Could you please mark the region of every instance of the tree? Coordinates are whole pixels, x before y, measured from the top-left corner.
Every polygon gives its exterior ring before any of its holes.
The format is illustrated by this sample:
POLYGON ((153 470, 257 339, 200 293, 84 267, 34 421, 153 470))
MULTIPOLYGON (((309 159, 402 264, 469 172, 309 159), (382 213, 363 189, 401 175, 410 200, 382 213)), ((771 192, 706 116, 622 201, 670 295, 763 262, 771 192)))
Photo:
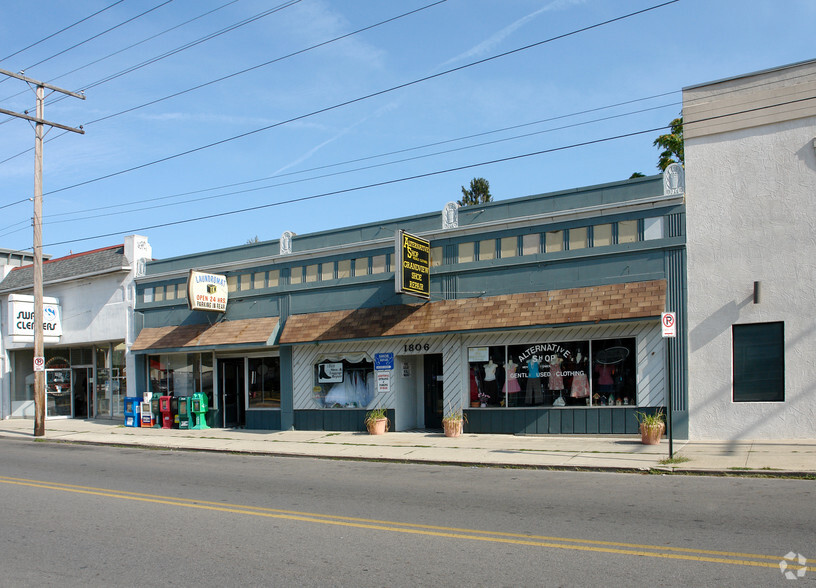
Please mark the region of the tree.
POLYGON ((483 203, 492 201, 492 196, 489 189, 489 181, 480 177, 478 178, 473 178, 470 183, 470 189, 466 189, 463 185, 461 188, 463 196, 458 202, 459 206, 465 206, 483 203))
POLYGON ((654 140, 653 145, 663 149, 660 155, 657 167, 663 172, 671 163, 677 163, 684 164, 683 124, 683 119, 680 117, 671 121, 670 126, 670 133, 661 135, 654 140))
POLYGON ((249 239, 247 239, 245 244, 249 245, 259 243, 259 238, 256 234, 255 236, 249 239))
POLYGON ((629 179, 644 177, 646 176, 643 173, 639 172, 634 172, 630 177, 629 179))

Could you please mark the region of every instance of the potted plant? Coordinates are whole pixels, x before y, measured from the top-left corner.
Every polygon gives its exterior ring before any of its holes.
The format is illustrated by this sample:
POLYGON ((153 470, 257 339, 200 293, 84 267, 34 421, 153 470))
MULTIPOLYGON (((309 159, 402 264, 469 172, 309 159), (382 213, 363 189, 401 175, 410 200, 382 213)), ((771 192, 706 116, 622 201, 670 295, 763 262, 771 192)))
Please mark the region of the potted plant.
POLYGON ((453 410, 449 409, 448 413, 442 420, 444 435, 447 437, 457 437, 463 433, 463 424, 467 419, 461 409, 453 410))
POLYGON ((366 413, 365 422, 369 434, 376 435, 383 435, 388 429, 388 422, 387 413, 385 408, 376 408, 366 413))
POLYGON ((665 431, 665 422, 663 410, 661 408, 653 414, 649 414, 641 412, 636 412, 635 416, 638 421, 641 434, 642 444, 654 445, 659 444, 661 437, 665 431))

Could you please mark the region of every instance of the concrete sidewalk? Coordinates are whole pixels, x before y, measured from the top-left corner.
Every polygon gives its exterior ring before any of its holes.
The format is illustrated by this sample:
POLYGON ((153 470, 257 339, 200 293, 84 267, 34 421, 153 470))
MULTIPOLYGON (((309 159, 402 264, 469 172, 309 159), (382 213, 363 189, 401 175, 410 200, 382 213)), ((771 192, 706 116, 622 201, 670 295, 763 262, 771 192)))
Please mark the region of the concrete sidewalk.
POLYGON ((33 435, 33 419, 10 419, 0 421, 0 438, 173 449, 356 460, 370 460, 479 466, 630 472, 639 473, 654 471, 719 475, 816 476, 816 440, 708 442, 674 441, 674 455, 688 460, 680 463, 661 463, 668 458, 669 443, 665 437, 658 446, 641 445, 639 436, 544 436, 485 434, 465 434, 456 438, 447 438, 436 432, 390 432, 379 437, 357 432, 301 431, 274 431, 230 429, 185 430, 132 428, 115 421, 66 419, 45 421, 46 436, 36 439, 33 435))

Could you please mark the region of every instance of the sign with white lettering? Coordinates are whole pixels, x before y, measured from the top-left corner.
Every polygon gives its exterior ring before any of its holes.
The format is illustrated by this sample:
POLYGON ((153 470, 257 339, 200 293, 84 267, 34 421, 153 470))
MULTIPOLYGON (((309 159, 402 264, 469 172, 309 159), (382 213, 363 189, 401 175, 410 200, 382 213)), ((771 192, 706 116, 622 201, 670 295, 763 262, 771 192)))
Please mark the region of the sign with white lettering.
POLYGON ((227 281, 225 275, 212 274, 190 270, 187 288, 187 295, 188 307, 192 310, 196 310, 220 312, 226 312, 228 297, 228 290, 227 281))
POLYGON ((400 230, 396 234, 396 247, 395 256, 398 261, 398 266, 395 270, 395 292, 411 295, 426 299, 430 299, 430 242, 400 230))
MULTIPOLYGON (((12 336, 28 336, 33 338, 35 329, 34 312, 34 301, 14 299, 10 297, 8 305, 8 334, 12 336)), ((44 337, 62 337, 61 307, 57 304, 43 302, 43 331, 44 337)))

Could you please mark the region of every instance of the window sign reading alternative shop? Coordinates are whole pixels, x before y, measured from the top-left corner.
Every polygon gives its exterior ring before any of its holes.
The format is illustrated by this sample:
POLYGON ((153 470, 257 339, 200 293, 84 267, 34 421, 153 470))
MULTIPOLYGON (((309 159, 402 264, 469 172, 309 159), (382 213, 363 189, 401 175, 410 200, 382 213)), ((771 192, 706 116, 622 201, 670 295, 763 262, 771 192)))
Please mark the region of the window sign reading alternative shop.
POLYGON ((191 310, 196 310, 220 312, 226 312, 228 297, 228 289, 227 280, 224 275, 212 274, 190 270, 187 287, 187 293, 188 305, 191 310))
POLYGON ((412 295, 426 299, 430 299, 430 242, 400 230, 396 234, 396 257, 398 261, 398 266, 395 271, 395 292, 412 295))
POLYGON ((606 340, 555 342, 468 348, 470 401, 475 405, 486 407, 531 407, 628 406, 637 405, 636 356, 636 340, 632 338, 606 340))

